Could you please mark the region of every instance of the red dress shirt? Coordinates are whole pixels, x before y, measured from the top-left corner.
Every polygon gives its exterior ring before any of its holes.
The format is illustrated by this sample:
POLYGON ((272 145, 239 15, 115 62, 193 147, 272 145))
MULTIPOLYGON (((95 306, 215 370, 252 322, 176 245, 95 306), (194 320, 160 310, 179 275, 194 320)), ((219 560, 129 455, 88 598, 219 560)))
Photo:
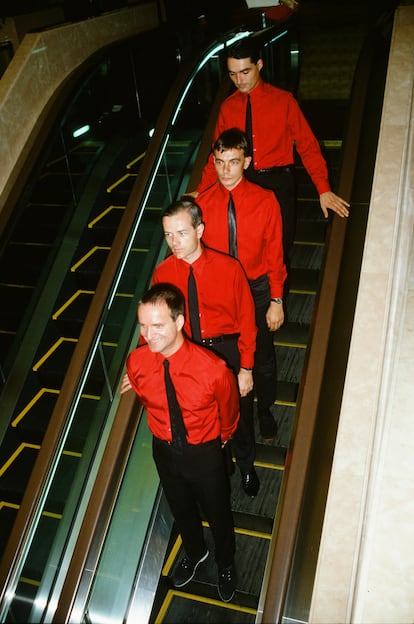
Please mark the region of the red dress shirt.
MULTIPOLYGON (((235 207, 236 219, 238 257, 249 280, 254 280, 267 273, 272 298, 282 297, 284 282, 287 274, 283 258, 282 223, 279 205, 273 192, 250 182, 243 177, 239 183, 232 191, 235 207)), ((216 183, 197 197, 197 202, 202 210, 205 227, 203 237, 203 242, 210 247, 228 253, 228 233, 227 210, 229 191, 220 183, 216 183)))
MULTIPOLYGON (((260 79, 255 88, 249 92, 252 110, 253 165, 255 170, 290 165, 294 162, 293 150, 294 145, 319 194, 330 191, 330 187, 326 162, 322 155, 319 144, 300 108, 298 103, 291 93, 264 82, 260 79)), ((236 90, 221 105, 214 133, 214 142, 224 130, 235 127, 245 130, 245 122, 247 94, 236 90)), ((203 171, 202 179, 197 189, 200 193, 217 180, 212 153, 203 171)))
MULTIPOLYGON (((191 444, 200 444, 221 437, 222 442, 226 442, 235 431, 239 417, 239 394, 234 374, 227 366, 224 360, 208 349, 186 339, 179 350, 169 357, 169 368, 171 377, 182 413, 187 432, 187 441, 191 444)), ((164 380, 163 354, 151 352, 146 343, 130 353, 126 364, 128 376, 132 387, 140 399, 147 412, 148 424, 153 435, 165 441, 172 441, 169 412, 164 380)))
MULTIPOLYGON (((240 334, 238 341, 241 367, 253 367, 257 331, 256 327, 254 303, 247 278, 239 261, 228 255, 203 247, 202 255, 192 265, 197 288, 200 318, 201 338, 210 338, 226 334, 240 334)), ((161 282, 169 282, 178 287, 184 295, 186 300, 186 319, 184 329, 187 335, 191 338, 191 332, 188 308, 188 280, 190 264, 183 260, 171 255, 156 267, 153 278, 153 284, 161 282)))

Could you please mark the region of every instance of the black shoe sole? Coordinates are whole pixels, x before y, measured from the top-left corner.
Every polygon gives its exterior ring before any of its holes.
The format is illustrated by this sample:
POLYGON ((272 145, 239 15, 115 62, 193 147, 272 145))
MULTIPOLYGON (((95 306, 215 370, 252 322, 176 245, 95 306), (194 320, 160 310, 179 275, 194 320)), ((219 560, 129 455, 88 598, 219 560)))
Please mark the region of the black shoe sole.
POLYGON ((176 583, 172 578, 172 583, 175 589, 176 588, 181 588, 187 585, 194 577, 199 566, 207 559, 209 555, 209 551, 207 550, 205 554, 196 564, 193 570, 193 572, 190 578, 181 583, 176 583))

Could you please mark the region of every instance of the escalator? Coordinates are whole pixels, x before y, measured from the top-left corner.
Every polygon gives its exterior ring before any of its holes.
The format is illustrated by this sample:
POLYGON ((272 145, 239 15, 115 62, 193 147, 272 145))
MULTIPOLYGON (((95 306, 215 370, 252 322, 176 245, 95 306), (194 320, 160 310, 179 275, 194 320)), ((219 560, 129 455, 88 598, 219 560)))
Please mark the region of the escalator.
MULTIPOLYGON (((0 312, 1 366, 4 384, 0 400, 1 419, 0 430, 0 553, 4 549, 58 395, 66 370, 123 210, 150 139, 148 132, 168 90, 168 81, 144 97, 137 91, 142 89, 137 75, 142 50, 151 51, 157 59, 152 33, 114 47, 85 68, 67 85, 66 106, 50 123, 49 133, 44 129, 44 145, 9 220, 2 230, 0 264, 0 289, 2 300, 7 302, 0 312)), ((97 383, 86 388, 82 401, 84 413, 65 450, 67 479, 76 468, 99 395, 102 373, 97 370, 97 383)), ((152 225, 157 218, 149 209, 137 253, 143 255, 151 245, 152 225)), ((48 517, 60 517, 65 496, 57 496, 48 517)), ((171 82, 177 69, 173 59, 166 67, 171 82)), ((103 349, 112 350, 109 342, 103 349)))
MULTIPOLYGON (((258 432, 257 470, 262 483, 258 498, 247 501, 235 475, 232 485, 232 499, 237 529, 238 551, 244 558, 237 567, 243 571, 236 603, 225 606, 216 599, 214 572, 206 566, 186 593, 171 592, 168 576, 180 551, 171 520, 160 495, 150 452, 150 436, 133 396, 120 399, 116 392, 127 352, 136 342, 135 311, 138 298, 149 282, 152 269, 165 252, 159 218, 163 208, 186 189, 204 127, 204 113, 219 102, 200 102, 200 93, 216 93, 221 80, 220 64, 216 56, 222 45, 211 47, 204 73, 192 72, 190 97, 170 95, 172 115, 158 125, 144 160, 140 158, 142 151, 132 149, 125 161, 127 168, 121 175, 106 179, 106 190, 124 193, 124 186, 137 174, 131 192, 91 215, 85 237, 93 242, 74 256, 70 272, 83 274, 75 289, 66 287, 53 311, 54 319, 65 327, 64 336, 73 340, 61 385, 54 399, 48 426, 21 504, 21 508, 5 549, 0 571, 3 587, 1 621, 63 621, 69 611, 73 621, 142 621, 142 604, 152 621, 182 621, 218 621, 224 607, 226 622, 254 622, 260 615, 266 595, 266 584, 280 512, 279 497, 285 486, 283 475, 297 425, 296 402, 301 385, 325 254, 326 226, 314 197, 308 197, 309 185, 304 172, 300 172, 300 214, 293 261, 293 274, 286 327, 277 335, 275 344, 278 367, 278 394, 274 412, 280 427, 276 443, 261 443, 258 432), (67 330, 75 318, 79 322, 75 337, 67 330), (91 239, 98 224, 102 227, 97 239, 91 239), (105 256, 104 268, 96 261, 99 254, 105 256), (116 235, 107 235, 116 221, 116 235), (76 457, 78 461, 74 469, 67 466, 76 457), (84 323, 79 308, 88 313, 84 323)), ((270 30, 262 35, 269 43, 266 54, 280 56, 280 47, 292 42, 282 31, 270 30)), ((340 158, 341 136, 337 141, 324 143, 333 175, 340 158)), ((39 370, 46 359, 33 358, 39 370)), ((50 354, 42 343, 42 354, 50 354)))

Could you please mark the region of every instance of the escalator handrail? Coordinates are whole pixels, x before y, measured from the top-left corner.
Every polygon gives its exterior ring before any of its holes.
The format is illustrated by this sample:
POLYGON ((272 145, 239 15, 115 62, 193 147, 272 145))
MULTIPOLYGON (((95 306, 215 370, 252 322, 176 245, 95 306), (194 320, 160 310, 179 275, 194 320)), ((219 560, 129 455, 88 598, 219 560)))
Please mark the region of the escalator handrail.
MULTIPOLYGON (((295 548, 297 540, 303 499, 309 474, 309 465, 319 401, 322 391, 322 384, 330 334, 334 323, 334 308, 347 227, 347 221, 334 215, 329 228, 322 280, 314 308, 315 313, 311 328, 311 336, 299 389, 295 416, 296 426, 293 445, 288 454, 279 502, 280 513, 274 530, 276 534, 272 544, 273 552, 267 575, 266 587, 262 589, 264 598, 262 618, 263 622, 281 623, 283 618, 295 548)), ((369 95, 369 77, 376 62, 376 47, 379 40, 377 33, 373 32, 367 38, 362 48, 354 75, 349 116, 346 131, 338 187, 338 195, 350 198, 356 175, 357 154, 361 147, 360 139, 366 103, 369 95)))
MULTIPOLYGON (((4 604, 10 583, 16 583, 16 570, 21 557, 27 547, 30 529, 37 516, 42 499, 43 490, 57 453, 69 414, 81 390, 83 375, 95 343, 99 338, 102 320, 108 302, 112 296, 112 287, 135 221, 137 212, 147 191, 148 185, 163 148, 168 129, 173 121, 177 106, 189 80, 196 70, 197 64, 191 59, 179 74, 167 98, 157 124, 154 134, 142 163, 139 175, 136 180, 99 281, 68 368, 40 449, 0 564, 0 605, 4 604)), ((127 413, 120 425, 119 430, 114 428, 121 441, 126 437, 132 419, 137 406, 137 400, 121 400, 122 409, 126 408, 127 413)), ((254 34, 259 37, 270 38, 283 29, 279 26, 274 26, 254 34)), ((118 459, 115 454, 108 458, 110 465, 103 465, 103 474, 109 474, 115 469, 118 459)), ((106 500, 105 494, 109 485, 107 480, 100 484, 100 496, 106 500)), ((219 46, 224 47, 226 39, 222 39, 219 46)), ((207 49, 218 47, 216 42, 207 49)), ((233 38, 234 34, 227 34, 227 39, 233 38)), ((86 541, 91 543, 92 533, 86 541)))

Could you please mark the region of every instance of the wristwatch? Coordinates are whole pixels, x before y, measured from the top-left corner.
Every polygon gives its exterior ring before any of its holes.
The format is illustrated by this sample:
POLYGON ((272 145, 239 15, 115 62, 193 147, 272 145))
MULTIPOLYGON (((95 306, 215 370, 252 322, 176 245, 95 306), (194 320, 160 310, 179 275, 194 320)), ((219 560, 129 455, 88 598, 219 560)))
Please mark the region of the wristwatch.
POLYGON ((277 303, 277 304, 281 304, 283 303, 283 299, 281 298, 271 298, 271 301, 277 303))

